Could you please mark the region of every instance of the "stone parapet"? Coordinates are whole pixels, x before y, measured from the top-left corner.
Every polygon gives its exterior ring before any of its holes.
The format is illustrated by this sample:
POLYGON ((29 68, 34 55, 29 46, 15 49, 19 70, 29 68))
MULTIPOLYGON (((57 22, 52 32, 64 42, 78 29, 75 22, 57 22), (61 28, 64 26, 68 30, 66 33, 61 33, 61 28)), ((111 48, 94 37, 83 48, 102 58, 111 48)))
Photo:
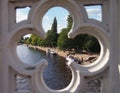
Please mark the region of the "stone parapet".
POLYGON ((119 44, 120 36, 120 26, 119 28, 120 22, 120 12, 118 12, 118 11, 120 7, 120 2, 117 0, 0 0, 0 93, 18 93, 16 90, 16 76, 18 75, 29 78, 29 80, 31 83, 32 92, 35 93, 88 93, 84 90, 86 90, 86 86, 89 86, 88 90, 90 90, 89 93, 92 92, 92 87, 94 87, 94 90, 98 89, 102 93, 119 93, 120 72, 119 71, 120 57, 119 59, 120 53, 120 48, 119 50, 120 42, 119 44), (22 35, 29 34, 29 33, 36 34, 43 38, 45 38, 46 33, 45 32, 42 26, 42 21, 43 17, 47 11, 51 8, 56 6, 60 6, 68 10, 72 16, 73 18, 73 23, 74 23, 72 28, 68 35, 69 38, 73 38, 78 35, 81 34, 88 34, 94 36, 99 41, 101 49, 100 53, 100 57, 94 62, 88 65, 82 66, 84 65, 79 65, 74 62, 74 60, 69 60, 68 65, 71 69, 72 74, 72 78, 71 82, 66 88, 59 90, 55 90, 48 88, 44 82, 42 74, 44 70, 44 69, 48 64, 47 60, 46 59, 40 60, 40 63, 35 65, 30 64, 26 64, 22 62, 19 59, 16 52, 16 47, 18 42, 22 35), (84 7, 86 5, 92 5, 92 4, 96 5, 98 4, 102 5, 102 14, 103 20, 100 22, 96 20, 90 19, 89 19, 86 11, 84 7), (31 7, 28 17, 28 19, 19 23, 15 23, 16 17, 16 8, 19 7, 26 7, 29 6, 31 7), (103 77, 99 79, 94 78, 98 76, 103 77), (28 2, 30 3, 25 3, 28 2))

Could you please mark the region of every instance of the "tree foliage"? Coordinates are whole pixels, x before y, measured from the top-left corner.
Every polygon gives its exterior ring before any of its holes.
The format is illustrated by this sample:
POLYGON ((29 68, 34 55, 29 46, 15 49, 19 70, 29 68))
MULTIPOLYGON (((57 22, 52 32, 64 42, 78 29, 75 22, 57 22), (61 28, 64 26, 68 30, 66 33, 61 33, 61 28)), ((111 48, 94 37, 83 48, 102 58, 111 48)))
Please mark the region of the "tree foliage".
POLYGON ((46 41, 48 46, 51 47, 56 47, 57 45, 58 34, 57 31, 57 21, 56 16, 53 21, 53 23, 51 28, 52 29, 47 32, 47 36, 46 41))
POLYGON ((82 34, 77 36, 73 39, 69 39, 68 37, 68 33, 71 29, 72 28, 73 20, 71 15, 69 15, 67 19, 68 23, 67 28, 62 29, 62 30, 59 36, 58 41, 57 43, 59 48, 63 50, 69 49, 70 50, 74 49, 77 53, 78 52, 84 50, 91 52, 100 52, 100 47, 99 43, 96 38, 90 35, 86 34, 82 34))
POLYGON ((71 50, 73 47, 72 42, 73 40, 68 38, 68 33, 70 30, 72 26, 73 20, 71 16, 69 15, 67 19, 68 24, 67 27, 67 28, 62 29, 62 30, 59 35, 57 44, 60 49, 63 50, 68 50, 66 49, 71 50))
MULTIPOLYGON (((48 30, 46 39, 43 40, 43 39, 36 35, 32 34, 29 38, 25 38, 24 43, 30 44, 33 45, 43 46, 46 47, 46 46, 53 47, 57 47, 62 50, 73 50, 73 49, 77 52, 84 50, 91 52, 98 52, 99 54, 100 50, 100 46, 98 40, 94 37, 90 35, 86 34, 82 34, 78 35, 73 39, 69 39, 68 36, 68 34, 72 27, 73 21, 72 16, 70 15, 68 15, 67 21, 68 23, 66 28, 63 28, 59 34, 57 32, 57 21, 56 17, 54 18, 53 23, 50 30, 48 30)), ((21 41, 23 41, 23 39, 21 36, 21 41)))
POLYGON ((64 50, 68 49, 69 45, 68 43, 70 42, 70 41, 67 36, 68 32, 68 29, 66 28, 64 29, 62 29, 61 33, 59 35, 57 43, 58 47, 62 50, 64 50))

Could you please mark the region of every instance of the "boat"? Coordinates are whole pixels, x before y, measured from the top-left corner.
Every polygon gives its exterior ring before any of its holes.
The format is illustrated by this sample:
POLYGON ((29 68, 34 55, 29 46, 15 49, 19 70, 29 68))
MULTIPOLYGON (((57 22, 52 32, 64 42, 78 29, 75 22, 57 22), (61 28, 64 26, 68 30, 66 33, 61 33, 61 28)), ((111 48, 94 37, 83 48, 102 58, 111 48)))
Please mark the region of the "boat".
POLYGON ((55 55, 56 55, 58 54, 54 51, 50 51, 50 54, 55 55))
POLYGON ((58 54, 54 51, 49 50, 51 49, 47 49, 46 52, 47 54, 56 55, 58 54))
POLYGON ((67 56, 66 59, 68 62, 75 62, 79 64, 81 64, 81 60, 80 60, 75 57, 71 56, 67 56))

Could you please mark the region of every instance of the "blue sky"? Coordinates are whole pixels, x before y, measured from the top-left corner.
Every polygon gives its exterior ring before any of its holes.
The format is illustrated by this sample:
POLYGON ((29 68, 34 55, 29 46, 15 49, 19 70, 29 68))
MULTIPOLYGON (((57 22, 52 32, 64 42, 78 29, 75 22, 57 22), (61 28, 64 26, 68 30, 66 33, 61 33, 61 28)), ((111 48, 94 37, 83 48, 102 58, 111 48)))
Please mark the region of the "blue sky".
POLYGON ((69 13, 70 12, 65 9, 61 7, 55 7, 48 10, 48 11, 43 18, 43 22, 42 20, 43 24, 43 27, 45 30, 46 31, 50 29, 51 27, 52 22, 53 24, 53 20, 56 16, 58 27, 58 31, 59 33, 61 29, 66 27, 67 25, 67 20, 66 20, 69 14, 69 13))
MULTIPOLYGON (((49 30, 50 30, 51 26, 53 22, 54 17, 58 18, 57 19, 58 27, 58 34, 61 30, 61 29, 66 27, 67 25, 67 21, 66 21, 68 14, 69 16, 69 10, 68 12, 65 8, 59 7, 54 7, 50 9, 49 9, 44 16, 42 22, 43 27, 45 31, 45 32, 49 30)), ((97 6, 85 6, 85 8, 88 14, 88 17, 94 19, 101 21, 102 20, 101 18, 101 14, 102 10, 100 5, 95 5, 97 6)), ((16 21, 17 23, 27 19, 27 18, 30 8, 28 7, 24 8, 21 8, 16 10, 16 21)))

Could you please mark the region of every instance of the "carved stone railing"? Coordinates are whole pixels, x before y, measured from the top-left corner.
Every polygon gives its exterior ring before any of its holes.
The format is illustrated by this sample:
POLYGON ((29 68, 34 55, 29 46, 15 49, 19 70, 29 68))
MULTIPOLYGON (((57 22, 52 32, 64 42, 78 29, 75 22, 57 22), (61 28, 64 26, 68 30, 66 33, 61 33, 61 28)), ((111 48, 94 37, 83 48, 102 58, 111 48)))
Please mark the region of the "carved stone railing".
MULTIPOLYGON (((116 52, 114 53, 114 48, 112 45, 114 41, 111 42, 112 38, 115 38, 115 36, 112 36, 111 31, 114 27, 110 29, 110 24, 112 20, 108 21, 108 14, 113 14, 108 12, 110 7, 109 4, 111 4, 112 0, 95 0, 95 4, 102 4, 103 6, 102 10, 103 18, 102 22, 97 21, 92 19, 88 19, 87 14, 84 8, 84 5, 91 3, 93 4, 92 0, 85 0, 87 1, 81 0, 33 0, 37 2, 34 2, 31 0, 31 4, 26 2, 28 1, 30 2, 30 0, 25 1, 26 0, 10 0, 10 2, 7 1, 9 0, 2 0, 0 2, 2 6, 0 6, 2 11, 1 12, 0 17, 2 22, 0 27, 1 32, 2 40, 0 44, 2 45, 2 51, 0 50, 2 55, 0 64, 2 64, 2 68, 0 65, 2 72, 0 72, 2 76, 0 79, 0 83, 2 82, 0 90, 1 93, 18 93, 16 90, 16 76, 19 75, 28 78, 31 83, 31 85, 30 85, 32 93, 92 93, 113 93, 108 89, 112 87, 113 86, 106 86, 106 84, 112 84, 113 82, 110 77, 112 77, 110 73, 111 64, 111 59, 113 62, 113 59, 116 60, 115 57, 110 56, 112 55, 110 54, 116 54, 116 52), (43 38, 45 38, 45 33, 42 26, 42 21, 44 14, 51 8, 55 6, 59 6, 63 7, 69 11, 73 18, 73 24, 74 24, 71 30, 68 35, 69 38, 73 38, 78 35, 81 34, 88 34, 94 36, 99 42, 101 49, 99 58, 93 63, 92 63, 88 65, 79 65, 74 62, 71 60, 67 63, 68 65, 71 69, 72 74, 72 78, 71 82, 66 88, 59 90, 55 90, 48 88, 43 79, 43 72, 48 63, 45 59, 41 60, 39 64, 33 65, 29 65, 22 62, 19 59, 16 52, 16 47, 19 40, 21 36, 31 33, 36 34, 43 38), (16 16, 15 8, 18 7, 22 7, 20 6, 24 7, 26 6, 30 6, 31 8, 29 15, 27 20, 22 22, 18 23, 15 22, 15 14, 16 16), (88 90, 92 87, 96 90, 95 86, 97 86, 99 91, 90 91, 86 92, 87 87, 89 89, 88 90), (94 78, 94 76, 98 76, 99 73, 100 77, 101 78, 94 78), (22 1, 22 5, 21 2, 16 2, 18 1, 22 1), (94 83, 94 86, 92 86, 92 83, 94 83), (99 85, 95 85, 95 83, 97 84, 99 85), (85 85, 88 84, 87 86, 85 85)), ((118 3, 116 1, 112 4, 114 4, 111 9, 115 7, 113 6, 118 3)), ((116 62, 114 67, 117 66, 117 62, 116 62)), ((116 81, 118 80, 118 76, 117 77, 116 81)), ((118 91, 118 88, 116 87, 117 91, 118 91)), ((114 93, 118 93, 119 92, 114 92, 114 93)), ((118 55, 116 58, 118 59, 118 55)), ((115 74, 115 75, 119 75, 117 74, 119 73, 115 74)))

